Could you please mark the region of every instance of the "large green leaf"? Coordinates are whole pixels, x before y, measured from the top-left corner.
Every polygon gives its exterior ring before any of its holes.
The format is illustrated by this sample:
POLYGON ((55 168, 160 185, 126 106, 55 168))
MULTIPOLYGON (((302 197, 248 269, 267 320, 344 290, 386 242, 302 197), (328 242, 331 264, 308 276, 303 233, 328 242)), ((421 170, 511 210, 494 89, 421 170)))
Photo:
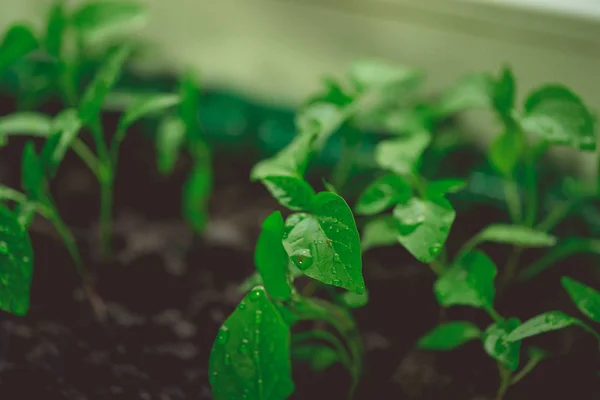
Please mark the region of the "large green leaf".
POLYGON ((208 209, 207 211, 209 197, 212 189, 212 172, 210 163, 205 159, 196 159, 194 167, 183 188, 182 204, 183 214, 186 220, 196 233, 200 233, 205 227, 208 220, 208 209))
POLYGON ((46 141, 42 150, 42 155, 49 174, 53 176, 64 158, 65 155, 82 128, 82 124, 79 118, 77 110, 73 109, 66 109, 56 116, 52 124, 52 133, 46 141))
POLYGON ((431 141, 431 134, 426 131, 422 130, 408 135, 380 142, 375 149, 375 159, 378 165, 383 169, 388 170, 400 175, 411 174, 415 169, 423 153, 431 141))
POLYGON ((377 217, 367 222, 362 229, 361 240, 361 247, 363 252, 372 248, 389 246, 399 243, 398 238, 399 234, 398 229, 398 224, 394 217, 390 215, 377 217))
POLYGON ((426 199, 412 198, 408 203, 397 205, 394 209, 394 216, 399 223, 398 238, 399 242, 414 256, 421 262, 428 263, 436 259, 444 245, 456 215, 455 211, 449 202, 443 198, 432 199, 428 200, 426 199))
POLYGON ((516 245, 522 247, 534 248, 539 247, 550 247, 556 245, 556 238, 548 233, 519 225, 499 224, 492 224, 483 229, 477 236, 477 242, 491 242, 516 245))
POLYGON ((558 85, 549 85, 539 88, 530 94, 525 103, 525 113, 521 120, 521 124, 524 130, 535 133, 549 142, 556 144, 568 145, 583 150, 594 150, 596 146, 595 119, 593 115, 580 98, 568 88, 558 85))
POLYGON ((30 289, 33 273, 33 252, 29 237, 24 227, 18 221, 16 216, 8 209, 0 205, 0 309, 10 312, 17 315, 24 315, 28 312, 30 301, 30 289))
POLYGON ((34 50, 38 47, 38 42, 31 28, 22 24, 16 24, 11 26, 5 34, 2 42, 0 45, 0 74, 1 74, 14 63, 34 50))
POLYGON ((312 210, 313 214, 298 213, 289 217, 286 222, 286 233, 284 237, 284 245, 290 258, 299 269, 303 270, 304 274, 324 283, 344 288, 357 293, 364 293, 365 287, 362 272, 362 266, 360 240, 352 213, 345 201, 337 195, 330 192, 322 192, 315 196, 312 210))
POLYGON ((581 321, 562 312, 558 311, 551 311, 536 316, 526 321, 511 332, 506 339, 507 341, 512 342, 518 341, 525 338, 560 329, 573 325, 582 325, 581 321))
POLYGON ((209 360, 209 379, 215 400, 285 400, 290 396, 294 389, 291 373, 290 328, 283 320, 278 310, 268 297, 264 287, 257 287, 248 294, 223 324, 214 343, 209 360))
POLYGON ((312 188, 303 178, 304 173, 313 149, 312 149, 315 138, 314 134, 297 135, 292 142, 284 149, 273 157, 262 161, 255 165, 251 173, 251 181, 260 180, 267 188, 273 196, 280 204, 293 210, 308 210, 315 194, 312 188))
POLYGON ((520 356, 520 351, 521 341, 507 342, 507 337, 519 326, 520 322, 517 318, 511 318, 504 321, 495 323, 488 327, 484 333, 483 338, 483 346, 485 350, 490 356, 503 364, 513 372, 518 368, 520 356))
POLYGON ((255 264, 257 269, 260 273, 266 289, 269 294, 273 297, 280 300, 286 300, 290 298, 291 294, 291 287, 288 282, 287 273, 287 267, 289 258, 283 245, 284 221, 280 212, 276 211, 267 217, 263 222, 261 231, 256 246, 254 257, 255 264))
POLYGON ((83 4, 72 13, 71 22, 75 28, 84 40, 91 43, 95 43, 106 40, 115 35, 127 33, 143 24, 147 18, 147 7, 138 2, 134 3, 130 3, 118 1, 103 1, 99 2, 88 2, 83 4))
POLYGON ((162 119, 157 130, 156 147, 158 171, 162 174, 169 174, 173 169, 178 158, 181 149, 185 142, 186 127, 182 119, 179 117, 169 115, 162 119))
POLYGON ((572 300, 580 311, 595 322, 600 322, 600 292, 569 277, 563 277, 561 280, 563 286, 568 293, 572 300))
POLYGON ((126 61, 131 52, 131 48, 127 46, 121 46, 107 56, 106 60, 94 77, 92 81, 86 88, 83 94, 79 107, 79 115, 81 120, 84 124, 88 124, 94 121, 99 115, 102 109, 102 105, 106 97, 115 85, 124 67, 126 61))
POLYGON ((478 73, 466 76, 460 79, 442 94, 437 106, 437 113, 439 117, 446 117, 455 113, 469 109, 482 108, 488 108, 492 105, 492 101, 494 88, 494 79, 490 74, 484 73, 478 73))
POLYGON ((497 268, 493 261, 484 253, 479 251, 475 251, 462 258, 459 263, 443 274, 436 282, 434 286, 434 290, 439 303, 445 307, 457 305, 466 305, 480 308, 491 307, 494 301, 495 293, 494 281, 497 273, 497 268))
POLYGON ((464 321, 454 321, 439 325, 419 339, 418 345, 420 348, 432 350, 451 350, 460 346, 472 340, 480 338, 481 332, 479 328, 470 322, 464 321))
POLYGON ((397 175, 389 173, 377 179, 366 188, 359 198, 355 207, 355 213, 363 215, 372 215, 377 214, 398 203, 406 203, 412 196, 412 189, 408 182, 403 178, 397 175))

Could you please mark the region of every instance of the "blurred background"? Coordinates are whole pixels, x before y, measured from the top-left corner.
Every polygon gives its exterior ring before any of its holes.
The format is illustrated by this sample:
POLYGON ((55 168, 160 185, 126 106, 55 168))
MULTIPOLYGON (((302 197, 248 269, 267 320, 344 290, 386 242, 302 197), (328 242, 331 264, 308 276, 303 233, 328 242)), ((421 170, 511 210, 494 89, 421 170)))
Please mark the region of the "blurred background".
MULTIPOLYGON (((349 63, 357 58, 373 57, 424 69, 428 75, 425 92, 436 93, 467 73, 478 71, 496 72, 503 63, 512 66, 518 79, 519 98, 536 85, 551 82, 561 82, 572 88, 595 110, 600 109, 600 0, 487 0, 473 1, 441 0, 226 0, 140 0, 149 7, 148 19, 135 34, 150 45, 150 51, 137 61, 135 68, 139 73, 176 72, 191 65, 200 72, 205 86, 220 90, 228 90, 267 105, 293 107, 320 86, 323 75, 341 75, 349 63)), ((9 23, 22 19, 42 23, 43 14, 38 11, 50 2, 43 0, 0 0, 0 29, 5 30, 9 23)), ((486 142, 496 133, 487 115, 468 115, 463 116, 466 131, 475 141, 486 142)), ((593 172, 594 155, 574 159, 579 170, 588 176, 593 172)), ((569 156, 568 152, 557 152, 560 161, 569 156)))

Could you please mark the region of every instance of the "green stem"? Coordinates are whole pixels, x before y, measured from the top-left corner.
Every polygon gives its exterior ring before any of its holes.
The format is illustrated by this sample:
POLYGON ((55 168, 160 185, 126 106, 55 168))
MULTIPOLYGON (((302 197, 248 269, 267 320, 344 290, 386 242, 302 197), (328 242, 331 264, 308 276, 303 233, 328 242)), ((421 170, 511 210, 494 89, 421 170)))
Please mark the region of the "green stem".
POLYGON ((578 199, 570 199, 565 201, 558 206, 554 207, 546 216, 536 227, 536 229, 547 232, 551 231, 554 227, 564 219, 579 202, 582 199, 576 198, 578 199))
POLYGON ((514 375, 511 381, 511 386, 516 384, 520 381, 526 376, 542 361, 544 357, 540 355, 534 356, 529 359, 527 363, 518 373, 514 375))
POLYGON ((98 159, 88 146, 84 142, 79 139, 73 140, 72 147, 73 151, 77 154, 95 176, 99 179, 100 171, 100 167, 98 159))
POLYGON ((100 182, 100 192, 101 196, 100 211, 100 232, 102 253, 104 257, 109 257, 111 253, 112 229, 112 217, 114 180, 112 176, 112 171, 106 170, 100 182))
POLYGON ((522 218, 522 207, 520 195, 518 190, 518 186, 514 180, 507 180, 505 179, 503 184, 504 188, 505 197, 507 205, 512 222, 517 224, 521 222, 522 218))
POLYGON ((302 332, 294 334, 292 338, 292 344, 296 344, 300 342, 312 340, 316 339, 321 340, 327 342, 333 346, 336 350, 339 356, 342 363, 346 368, 351 369, 352 364, 350 355, 343 344, 336 336, 329 332, 324 330, 312 330, 307 332, 302 332))
POLYGON ((484 308, 485 310, 492 319, 493 321, 497 323, 502 321, 505 319, 490 305, 486 305, 484 308))
POLYGON ((522 253, 522 248, 518 247, 514 247, 510 254, 506 264, 504 270, 500 284, 500 287, 503 288, 513 280, 516 274, 519 263, 519 260, 522 253))
POLYGON ((446 269, 445 266, 438 261, 437 260, 433 260, 435 261, 432 261, 428 264, 430 268, 435 274, 439 276, 443 274, 444 273, 446 269))
POLYGON ((499 373, 501 382, 500 381, 500 386, 496 395, 495 400, 502 400, 511 384, 512 373, 508 370, 505 366, 498 362, 499 373))

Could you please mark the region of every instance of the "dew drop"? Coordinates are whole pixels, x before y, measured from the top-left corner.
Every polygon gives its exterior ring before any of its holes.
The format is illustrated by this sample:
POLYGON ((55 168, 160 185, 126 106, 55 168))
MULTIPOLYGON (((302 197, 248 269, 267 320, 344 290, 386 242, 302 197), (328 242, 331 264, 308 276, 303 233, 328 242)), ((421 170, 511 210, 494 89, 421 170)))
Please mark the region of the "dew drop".
POLYGON ((290 258, 295 265, 301 270, 305 270, 312 265, 313 259, 310 249, 299 249, 294 251, 290 258))
POLYGON ((263 290, 259 289, 253 289, 249 297, 250 299, 250 300, 254 302, 260 300, 264 295, 263 290))
POLYGON ((437 256, 441 249, 441 244, 439 243, 435 243, 429 248, 429 252, 431 256, 437 256))
POLYGON ((227 366, 231 364, 231 358, 230 354, 225 354, 224 359, 224 364, 227 366))
POLYGON ((229 338, 229 330, 227 327, 223 326, 222 326, 217 337, 217 343, 222 344, 220 345, 226 344, 229 338))
POLYGON ((255 320, 256 324, 260 324, 262 321, 262 312, 261 310, 257 310, 255 316, 255 320))
POLYGON ((248 339, 242 339, 242 342, 239 347, 239 352, 243 354, 248 354, 250 349, 249 350, 248 339))
POLYGON ((337 263, 341 262, 341 261, 340 257, 338 253, 334 253, 333 257, 333 261, 335 262, 339 262, 337 263))
POLYGON ((4 241, 0 241, 0 254, 7 254, 8 252, 8 247, 6 242, 4 241))
POLYGON ((30 260, 30 258, 26 256, 23 256, 22 261, 24 263, 28 263, 30 260))
POLYGON ((336 273, 337 275, 337 270, 335 266, 334 265, 331 269, 331 273, 335 275, 336 273))
POLYGON ((328 247, 332 247, 333 246, 332 241, 331 239, 328 239, 327 238, 326 243, 328 247))
POLYGON ((342 284, 341 280, 337 279, 334 279, 332 282, 333 285, 336 286, 341 286, 342 284))

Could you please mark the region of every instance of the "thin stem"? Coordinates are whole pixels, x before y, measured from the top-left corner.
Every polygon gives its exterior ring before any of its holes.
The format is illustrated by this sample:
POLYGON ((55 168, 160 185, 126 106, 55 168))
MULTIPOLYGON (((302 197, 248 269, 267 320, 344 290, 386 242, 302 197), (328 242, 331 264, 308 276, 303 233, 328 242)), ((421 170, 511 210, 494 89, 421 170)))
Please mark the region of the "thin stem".
POLYGON ((578 198, 574 199, 570 199, 565 201, 558 206, 554 207, 546 216, 536 227, 536 229, 547 232, 551 231, 554 227, 564 219, 579 202, 581 199, 578 198))
POLYGON ((490 305, 488 305, 484 307, 485 310, 494 321, 495 323, 500 322, 504 320, 504 318, 490 305))
POLYGON ((477 233, 462 246, 457 253, 456 257, 455 255, 455 259, 457 262, 459 261, 466 255, 470 252, 478 245, 480 241, 480 237, 479 233, 477 233))
POLYGON ((89 279, 89 272, 85 268, 74 236, 71 231, 55 210, 49 217, 49 219, 52 224, 64 243, 71 257, 75 263, 78 273, 84 281, 89 279))
POLYGON ((340 357, 340 361, 349 369, 352 367, 351 358, 345 347, 337 337, 330 332, 323 330, 312 330, 310 331, 297 333, 293 335, 292 340, 293 344, 300 342, 309 340, 314 339, 322 340, 331 344, 336 350, 340 357))
POLYGON ((511 219, 513 223, 520 223, 522 219, 522 207, 521 200, 517 185, 514 180, 504 180, 503 187, 504 185, 504 192, 507 205, 511 219))
POLYGON ((439 276, 443 274, 444 273, 446 269, 439 261, 435 260, 433 261, 432 261, 428 264, 430 268, 435 274, 439 276))
POLYGON ((526 376, 545 358, 541 355, 535 355, 529 359, 527 363, 518 373, 514 375, 511 381, 511 386, 516 384, 520 381, 526 376))
POLYGON ((100 174, 100 165, 97 157, 85 143, 79 139, 73 140, 72 147, 73 151, 74 151, 98 179, 100 174))
POLYGON ((496 395, 495 400, 502 400, 511 384, 511 378, 512 374, 505 366, 498 362, 499 373, 501 382, 500 381, 500 386, 496 395))
POLYGON ((113 184, 114 180, 112 176, 112 171, 106 170, 102 180, 100 182, 101 201, 100 206, 100 227, 101 247, 103 256, 106 257, 110 256, 111 252, 112 230, 112 218, 113 196, 113 184))
POLYGON ((116 132, 110 144, 110 158, 115 170, 118 162, 118 158, 120 146, 124 138, 125 138, 126 130, 119 127, 116 132))
POLYGON ((514 247, 509 257, 505 266, 504 270, 500 284, 500 287, 504 287, 514 279, 519 264, 519 260, 522 253, 522 248, 518 247, 514 247))

